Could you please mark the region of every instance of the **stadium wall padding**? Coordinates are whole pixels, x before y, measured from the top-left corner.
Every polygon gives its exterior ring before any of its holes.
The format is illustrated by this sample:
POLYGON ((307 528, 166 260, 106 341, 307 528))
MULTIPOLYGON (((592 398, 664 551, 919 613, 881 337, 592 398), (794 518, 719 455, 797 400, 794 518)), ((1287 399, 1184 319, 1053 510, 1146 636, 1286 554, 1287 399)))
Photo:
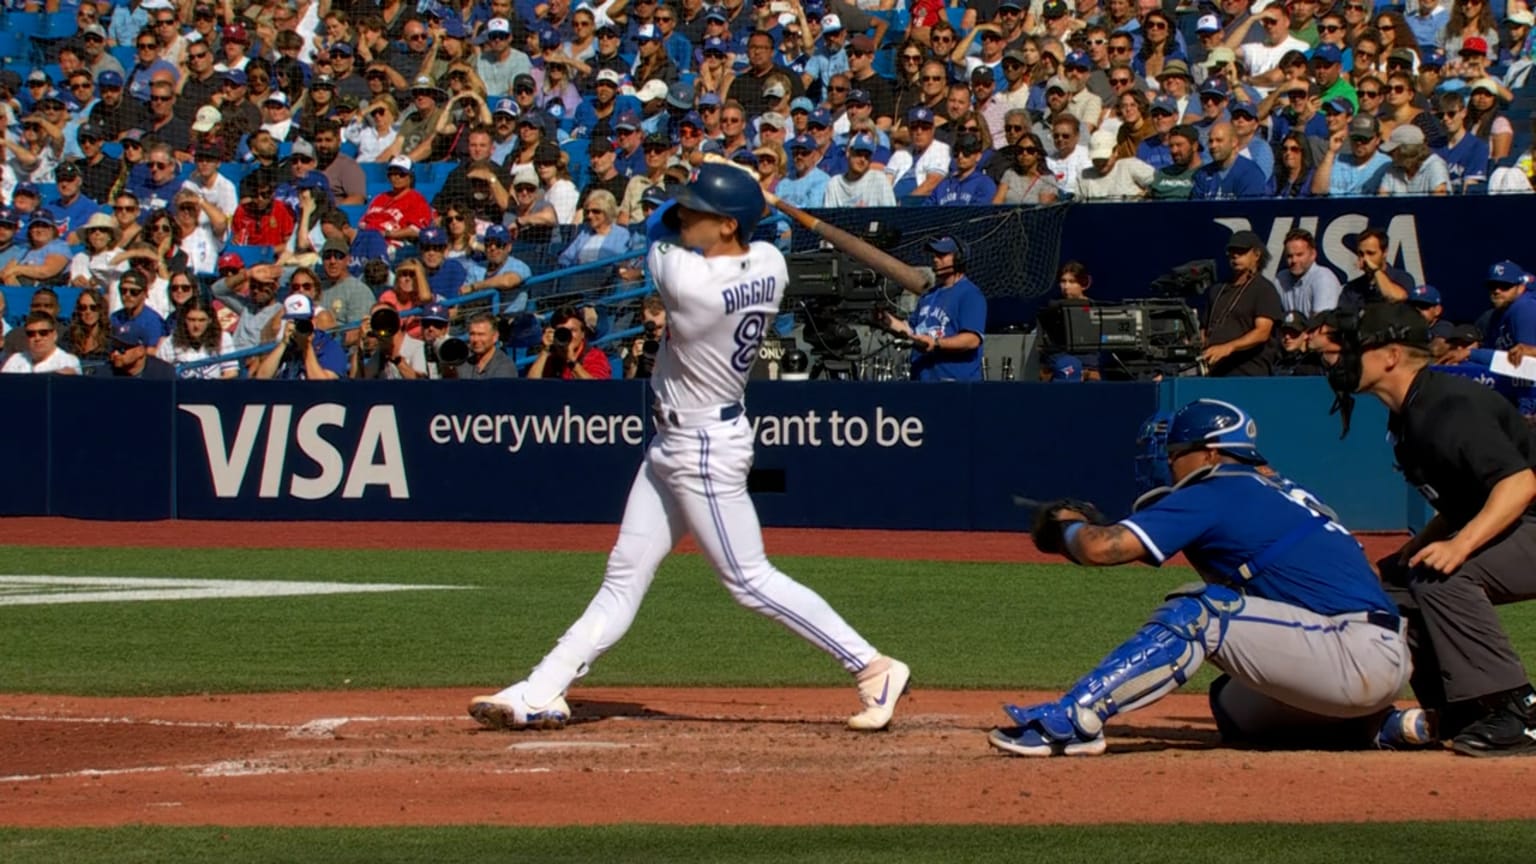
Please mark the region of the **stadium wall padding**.
MULTIPOLYGON (((3 376, 0 393, 14 416, 0 436, 12 461, 0 513, 113 519, 440 520, 611 522, 619 520, 634 471, 653 429, 643 382, 320 382, 226 381, 128 382, 49 376, 3 376)), ((957 385, 830 382, 753 382, 747 408, 758 439, 751 486, 765 525, 846 528, 1010 530, 1024 526, 1030 514, 1014 498, 1087 497, 1114 513, 1125 513, 1136 492, 1133 471, 1136 427, 1154 408, 1208 395, 1235 401, 1258 418, 1265 455, 1336 508, 1353 529, 1392 530, 1409 524, 1408 489, 1391 467, 1380 406, 1362 398, 1351 437, 1341 441, 1322 379, 1184 380, 1068 385, 997 382, 957 385)))

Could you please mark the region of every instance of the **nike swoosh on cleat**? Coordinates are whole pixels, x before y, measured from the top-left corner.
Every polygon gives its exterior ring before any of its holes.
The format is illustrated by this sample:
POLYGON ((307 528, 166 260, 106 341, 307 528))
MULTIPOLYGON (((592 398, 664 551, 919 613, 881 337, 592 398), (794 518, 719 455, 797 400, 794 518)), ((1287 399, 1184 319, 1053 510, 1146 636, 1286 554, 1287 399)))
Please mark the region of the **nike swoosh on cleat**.
POLYGON ((881 694, 875 701, 876 705, 884 706, 887 700, 889 685, 889 675, 886 675, 884 681, 881 694))

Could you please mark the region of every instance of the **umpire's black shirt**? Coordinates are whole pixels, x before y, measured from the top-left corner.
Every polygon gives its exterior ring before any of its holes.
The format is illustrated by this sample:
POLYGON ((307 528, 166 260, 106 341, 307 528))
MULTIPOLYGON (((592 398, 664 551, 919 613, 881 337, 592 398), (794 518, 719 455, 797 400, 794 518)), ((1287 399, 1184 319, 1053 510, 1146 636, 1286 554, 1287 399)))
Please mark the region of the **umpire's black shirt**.
MULTIPOLYGON (((1388 431, 1394 447, 1394 455, 1405 477, 1454 529, 1460 530, 1482 509, 1494 485, 1506 478, 1536 465, 1536 444, 1523 418, 1508 400, 1471 379, 1425 369, 1416 376, 1399 411, 1389 416, 1388 431)), ((1536 505, 1526 515, 1536 515, 1536 505)))

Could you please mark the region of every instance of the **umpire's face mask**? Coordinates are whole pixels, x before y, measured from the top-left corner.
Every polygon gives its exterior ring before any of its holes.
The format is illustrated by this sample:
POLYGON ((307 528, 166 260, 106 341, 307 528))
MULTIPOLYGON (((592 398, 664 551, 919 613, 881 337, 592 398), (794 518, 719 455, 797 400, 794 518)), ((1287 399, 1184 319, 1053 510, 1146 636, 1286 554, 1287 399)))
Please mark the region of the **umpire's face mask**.
POLYGON ((1361 386, 1363 352, 1357 318, 1353 316, 1340 316, 1346 319, 1340 321, 1332 337, 1340 347, 1336 361, 1326 366, 1326 377, 1336 397, 1330 409, 1330 415, 1337 413, 1341 420, 1341 439, 1348 436, 1356 394, 1361 386))

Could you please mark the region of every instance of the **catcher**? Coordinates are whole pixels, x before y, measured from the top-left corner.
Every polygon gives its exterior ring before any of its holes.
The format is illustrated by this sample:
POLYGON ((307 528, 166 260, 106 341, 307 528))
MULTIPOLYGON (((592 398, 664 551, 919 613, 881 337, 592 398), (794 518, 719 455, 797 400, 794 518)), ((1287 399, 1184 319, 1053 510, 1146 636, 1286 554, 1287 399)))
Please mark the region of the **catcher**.
MULTIPOLYGON (((1148 705, 1188 681, 1207 658, 1225 673, 1210 689, 1210 704, 1224 742, 1251 746, 1340 748, 1421 743, 1423 712, 1398 712, 1391 705, 1410 677, 1411 662, 1402 623, 1355 539, 1310 495, 1270 472, 1256 446, 1256 424, 1236 405, 1200 399, 1177 411, 1166 424, 1166 461, 1173 484, 1141 495, 1128 518, 1108 525, 1091 504, 1067 501, 1045 505, 1037 513, 1032 534, 1038 548, 1085 565, 1107 566, 1145 560, 1159 565, 1182 551, 1203 580, 1174 590, 1147 623, 1056 702, 1005 709, 1018 726, 990 732, 989 743, 1007 753, 1026 756, 1097 755, 1105 752, 1104 724, 1111 716, 1148 705)), ((1161 438, 1156 415, 1143 427, 1142 438, 1161 438)))

